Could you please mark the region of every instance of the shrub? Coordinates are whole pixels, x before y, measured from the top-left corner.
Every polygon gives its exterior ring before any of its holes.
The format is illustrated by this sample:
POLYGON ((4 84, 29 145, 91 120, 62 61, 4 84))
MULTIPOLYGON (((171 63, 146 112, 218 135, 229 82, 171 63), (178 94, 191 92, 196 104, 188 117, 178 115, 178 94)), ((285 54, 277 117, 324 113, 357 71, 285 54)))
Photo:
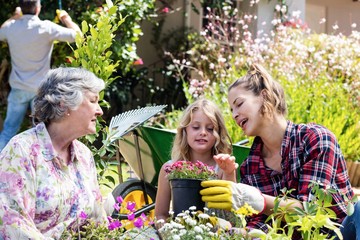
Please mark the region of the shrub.
MULTIPOLYGON (((184 51, 183 58, 179 59, 174 58, 172 68, 177 76, 182 79, 188 102, 192 102, 198 96, 203 95, 213 100, 221 107, 233 141, 237 141, 244 137, 231 118, 231 114, 227 102, 227 87, 238 77, 244 75, 250 64, 257 62, 267 68, 272 76, 282 84, 286 94, 288 106, 288 119, 300 123, 315 122, 323 125, 335 133, 346 159, 353 160, 358 160, 360 155, 358 151, 360 144, 360 117, 358 108, 360 97, 359 85, 360 73, 360 54, 359 47, 360 33, 355 31, 348 37, 338 34, 320 34, 312 33, 298 18, 299 13, 295 12, 291 18, 283 19, 285 15, 279 14, 282 19, 273 19, 274 29, 270 35, 260 35, 256 38, 249 30, 249 26, 256 17, 245 13, 241 18, 230 3, 225 3, 221 9, 209 10, 207 16, 209 23, 200 35, 189 35, 189 39, 195 39, 188 49, 184 51), (282 24, 285 20, 286 24, 282 24)), ((177 114, 172 113, 171 117, 178 118, 177 114)))

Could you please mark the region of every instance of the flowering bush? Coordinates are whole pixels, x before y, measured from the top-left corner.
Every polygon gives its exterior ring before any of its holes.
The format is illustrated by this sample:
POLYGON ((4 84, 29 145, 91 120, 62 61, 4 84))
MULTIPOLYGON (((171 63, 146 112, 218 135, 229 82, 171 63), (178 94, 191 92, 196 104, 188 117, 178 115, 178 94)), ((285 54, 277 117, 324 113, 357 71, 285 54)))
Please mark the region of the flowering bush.
POLYGON ((195 161, 197 162, 193 163, 189 161, 177 161, 171 165, 169 165, 165 166, 165 171, 167 175, 169 180, 174 179, 185 179, 183 178, 192 179, 203 179, 201 180, 215 179, 217 178, 217 174, 215 172, 214 168, 205 164, 200 161, 195 161))
MULTIPOLYGON (((360 99, 360 70, 359 51, 360 33, 354 30, 351 35, 347 36, 336 34, 338 28, 335 24, 333 34, 319 34, 313 33, 299 19, 299 12, 294 12, 287 17, 287 8, 283 5, 278 5, 275 9, 277 17, 271 22, 273 29, 269 35, 259 31, 257 36, 251 32, 250 27, 258 19, 255 15, 243 13, 242 17, 227 0, 221 9, 208 9, 205 17, 208 23, 200 34, 192 34, 188 36, 189 43, 188 48, 184 50, 182 57, 173 58, 173 64, 168 65, 169 70, 173 70, 174 76, 182 80, 186 98, 190 103, 202 95, 211 99, 221 107, 230 136, 235 143, 245 137, 240 134, 239 128, 232 119, 230 109, 227 104, 227 87, 236 79, 246 73, 249 65, 255 62, 262 64, 270 73, 284 88, 286 94, 288 107, 288 119, 298 123, 316 122, 328 128, 335 134, 342 149, 345 159, 350 160, 358 160, 360 156, 360 111, 358 107, 360 99)), ((176 114, 171 113, 170 117, 177 118, 176 114)), ((177 123, 167 119, 167 123, 177 123)), ((167 128, 175 128, 167 124, 167 128)), ((322 20, 320 25, 326 21, 322 20)))

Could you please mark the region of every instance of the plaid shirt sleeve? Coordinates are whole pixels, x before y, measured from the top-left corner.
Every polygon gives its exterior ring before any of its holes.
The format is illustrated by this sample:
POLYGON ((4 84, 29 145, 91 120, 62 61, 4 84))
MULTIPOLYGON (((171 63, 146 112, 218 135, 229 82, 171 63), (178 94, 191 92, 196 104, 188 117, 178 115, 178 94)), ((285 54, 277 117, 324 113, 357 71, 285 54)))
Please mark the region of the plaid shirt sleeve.
POLYGON ((346 215, 346 207, 343 195, 350 199, 352 198, 353 194, 347 173, 346 164, 340 149, 340 147, 333 133, 321 126, 317 125, 310 125, 310 127, 306 129, 303 140, 304 144, 303 158, 304 162, 301 167, 299 179, 298 194, 297 199, 304 201, 308 201, 311 200, 311 189, 308 187, 311 182, 315 181, 326 187, 338 190, 337 193, 333 195, 334 202, 337 206, 331 207, 341 221, 346 215))

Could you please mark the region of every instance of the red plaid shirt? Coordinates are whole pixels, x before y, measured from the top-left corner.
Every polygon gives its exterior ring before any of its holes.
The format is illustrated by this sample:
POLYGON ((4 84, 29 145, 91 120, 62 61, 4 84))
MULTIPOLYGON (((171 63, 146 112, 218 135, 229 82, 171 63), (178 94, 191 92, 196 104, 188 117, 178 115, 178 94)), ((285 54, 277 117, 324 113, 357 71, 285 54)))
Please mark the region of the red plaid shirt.
MULTIPOLYGON (((333 195, 334 200, 338 205, 331 208, 337 215, 340 224, 346 215, 346 207, 342 194, 345 194, 350 200, 354 194, 352 190, 347 171, 345 161, 334 134, 324 127, 316 124, 295 124, 288 121, 281 149, 282 163, 281 162, 282 174, 265 166, 264 160, 261 154, 263 143, 260 137, 255 137, 249 156, 241 166, 241 182, 258 188, 262 193, 273 196, 277 196, 281 194, 281 189, 285 188, 289 189, 295 189, 290 196, 301 201, 309 201, 311 193, 308 186, 312 181, 316 181, 339 191, 339 193, 333 195)), ((267 231, 265 223, 266 215, 261 214, 248 219, 248 227, 261 229, 267 231)))

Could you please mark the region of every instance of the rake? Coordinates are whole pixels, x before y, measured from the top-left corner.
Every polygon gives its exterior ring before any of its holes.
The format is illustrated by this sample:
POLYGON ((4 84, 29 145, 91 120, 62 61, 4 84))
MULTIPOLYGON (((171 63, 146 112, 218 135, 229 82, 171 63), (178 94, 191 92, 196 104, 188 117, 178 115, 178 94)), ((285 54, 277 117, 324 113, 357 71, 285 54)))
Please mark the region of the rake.
POLYGON ((112 118, 109 125, 109 132, 107 138, 108 141, 112 142, 120 138, 128 133, 158 113, 168 105, 158 105, 156 106, 149 106, 137 109, 132 110, 125 112, 113 117, 112 118))

